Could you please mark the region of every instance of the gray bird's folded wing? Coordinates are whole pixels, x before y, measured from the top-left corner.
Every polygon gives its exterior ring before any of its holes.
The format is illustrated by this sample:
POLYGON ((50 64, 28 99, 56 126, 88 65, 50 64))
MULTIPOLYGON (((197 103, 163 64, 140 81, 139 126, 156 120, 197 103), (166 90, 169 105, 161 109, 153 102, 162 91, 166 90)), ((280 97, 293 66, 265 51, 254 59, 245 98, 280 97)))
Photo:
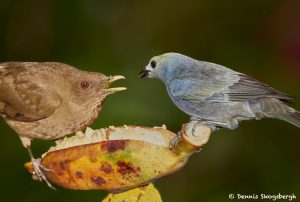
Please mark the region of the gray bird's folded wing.
POLYGON ((239 78, 238 82, 235 83, 226 90, 223 92, 227 94, 229 100, 232 101, 242 101, 266 97, 274 98, 279 99, 285 101, 290 100, 295 98, 284 93, 280 92, 269 86, 268 85, 258 81, 244 74, 238 73, 239 78))
POLYGON ((223 66, 212 63, 199 61, 199 62, 194 64, 193 66, 185 67, 184 70, 167 84, 169 92, 174 96, 179 98, 185 100, 192 102, 205 102, 209 99, 212 101, 224 101, 227 99, 224 94, 220 93, 227 89, 235 83, 238 82, 239 78, 235 72, 223 66))
POLYGON ((271 97, 283 100, 293 99, 292 97, 277 91, 271 87, 252 78, 244 74, 238 73, 223 66, 211 63, 201 62, 200 61, 199 66, 192 67, 190 71, 184 75, 178 76, 169 83, 169 92, 174 96, 190 102, 220 102, 243 101, 266 97, 271 97))

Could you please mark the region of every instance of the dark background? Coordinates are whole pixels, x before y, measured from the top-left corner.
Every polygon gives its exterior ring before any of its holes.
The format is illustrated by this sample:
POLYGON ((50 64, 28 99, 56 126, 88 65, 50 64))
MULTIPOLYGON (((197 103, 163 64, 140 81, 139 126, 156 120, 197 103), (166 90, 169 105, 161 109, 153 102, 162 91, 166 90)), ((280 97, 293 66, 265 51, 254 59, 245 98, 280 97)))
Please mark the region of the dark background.
MULTIPOLYGON (((139 80, 136 73, 145 67, 151 57, 169 51, 182 53, 198 59, 221 64, 252 76, 284 92, 300 97, 300 1, 267 0, 239 1, 188 0, 179 2, 171 1, 114 1, 78 0, 67 1, 55 0, 0 0, 0 61, 60 61, 86 70, 103 72, 108 75, 120 74, 126 76, 127 80, 118 82, 119 86, 127 86, 129 90, 108 97, 100 117, 91 127, 98 128, 113 125, 129 124, 150 126, 166 124, 170 130, 177 131, 183 122, 188 121, 188 116, 175 107, 169 98, 162 83, 157 80, 139 80)), ((192 156, 188 164, 180 171, 155 183, 165 201, 179 202, 188 201, 230 201, 227 195, 231 193, 250 194, 289 194, 294 193, 300 199, 300 129, 281 121, 267 119, 260 121, 243 122, 238 129, 231 131, 224 129, 215 133, 203 151, 192 156)), ((106 193, 102 191, 73 191, 61 189, 54 191, 45 185, 31 180, 30 174, 24 169, 23 164, 30 160, 27 152, 22 146, 18 136, 0 119, 0 189, 1 201, 20 201, 24 202, 35 201, 99 201, 106 193)), ((44 141, 33 141, 33 149, 36 155, 45 152, 51 143, 44 141)), ((300 109, 300 101, 296 100, 293 106, 300 109)))

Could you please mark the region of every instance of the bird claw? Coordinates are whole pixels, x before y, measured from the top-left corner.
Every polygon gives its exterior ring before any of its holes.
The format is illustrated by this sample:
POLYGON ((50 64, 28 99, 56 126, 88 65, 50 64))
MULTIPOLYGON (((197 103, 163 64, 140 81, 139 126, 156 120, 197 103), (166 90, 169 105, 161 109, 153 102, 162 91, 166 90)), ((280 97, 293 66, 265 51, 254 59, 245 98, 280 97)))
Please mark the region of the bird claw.
POLYGON ((180 132, 179 132, 175 135, 176 136, 172 138, 169 143, 169 147, 171 150, 173 146, 176 145, 180 138, 180 132))
POLYGON ((194 125, 193 123, 192 132, 192 136, 196 137, 195 132, 198 125, 204 125, 203 122, 197 121, 194 125))
POLYGON ((188 132, 188 128, 189 130, 191 123, 192 125, 192 130, 191 132, 192 136, 196 137, 195 132, 198 125, 204 125, 204 124, 203 122, 199 120, 195 120, 191 119, 192 120, 188 123, 187 127, 184 128, 184 133, 187 134, 188 132))
POLYGON ((45 167, 41 164, 41 159, 39 158, 37 159, 32 159, 31 162, 32 160, 33 171, 34 179, 36 179, 41 182, 44 181, 45 181, 48 186, 49 188, 50 186, 50 188, 55 190, 55 189, 48 180, 44 174, 43 171, 49 172, 53 172, 53 170, 45 167))
MULTIPOLYGON (((190 123, 189 121, 188 125, 193 124, 192 127, 192 136, 196 137, 195 132, 196 132, 196 128, 200 125, 205 125, 209 127, 213 132, 218 130, 220 126, 221 127, 226 127, 226 124, 224 123, 211 121, 195 119, 196 118, 191 118, 190 123)), ((185 128, 184 132, 187 133, 189 127, 185 127, 185 128)))

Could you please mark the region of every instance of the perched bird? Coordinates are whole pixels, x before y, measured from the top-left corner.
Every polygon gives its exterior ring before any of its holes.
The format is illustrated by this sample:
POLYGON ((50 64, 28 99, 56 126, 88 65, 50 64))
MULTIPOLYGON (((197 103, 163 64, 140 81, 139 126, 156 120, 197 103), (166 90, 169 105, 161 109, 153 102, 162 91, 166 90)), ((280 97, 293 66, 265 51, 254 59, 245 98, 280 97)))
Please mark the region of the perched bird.
POLYGON ((30 147, 32 139, 53 140, 84 129, 96 120, 100 112, 103 102, 107 96, 115 92, 121 91, 127 89, 122 87, 108 88, 111 83, 117 80, 125 78, 122 76, 106 76, 100 73, 82 71, 71 66, 65 64, 54 62, 9 62, 5 63, 0 63, 0 114, 8 125, 18 134, 24 146, 28 149, 34 168, 35 173, 41 182, 43 179, 51 188, 51 184, 47 180, 43 173, 48 168, 43 168, 40 163, 40 159, 35 159, 33 155, 30 147))
POLYGON ((285 103, 294 98, 250 77, 242 73, 237 72, 223 66, 209 62, 199 61, 184 55, 176 53, 167 53, 152 58, 146 68, 139 73, 140 78, 148 77, 160 79, 165 85, 168 93, 175 105, 184 112, 191 116, 191 119, 208 125, 214 130, 222 127, 232 129, 238 128, 239 121, 244 120, 267 118, 277 118, 288 122, 300 128, 300 113, 285 103))

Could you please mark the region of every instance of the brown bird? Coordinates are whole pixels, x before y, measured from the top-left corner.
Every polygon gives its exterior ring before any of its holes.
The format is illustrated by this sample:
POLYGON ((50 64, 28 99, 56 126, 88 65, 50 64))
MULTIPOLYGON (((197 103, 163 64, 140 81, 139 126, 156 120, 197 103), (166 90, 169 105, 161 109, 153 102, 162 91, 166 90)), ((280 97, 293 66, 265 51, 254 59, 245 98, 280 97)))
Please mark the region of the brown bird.
POLYGON ((35 159, 33 155, 30 147, 32 139, 53 140, 84 129, 96 120, 101 110, 103 102, 107 96, 115 92, 126 90, 124 87, 108 88, 111 83, 120 79, 124 79, 124 76, 106 76, 100 73, 83 71, 62 63, 52 62, 9 62, 5 63, 0 63, 0 114, 6 122, 19 136, 24 147, 28 149, 29 154, 34 167, 35 174, 41 182, 43 180, 51 187, 52 187, 42 172, 48 169, 41 166, 40 159, 35 159))

